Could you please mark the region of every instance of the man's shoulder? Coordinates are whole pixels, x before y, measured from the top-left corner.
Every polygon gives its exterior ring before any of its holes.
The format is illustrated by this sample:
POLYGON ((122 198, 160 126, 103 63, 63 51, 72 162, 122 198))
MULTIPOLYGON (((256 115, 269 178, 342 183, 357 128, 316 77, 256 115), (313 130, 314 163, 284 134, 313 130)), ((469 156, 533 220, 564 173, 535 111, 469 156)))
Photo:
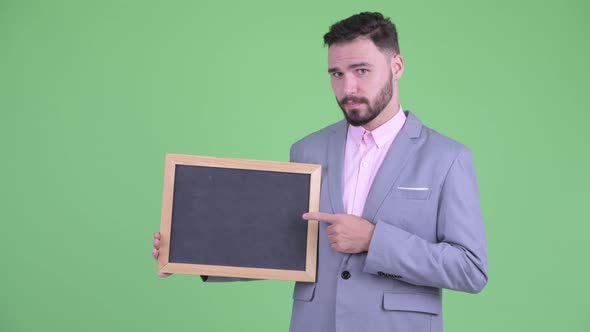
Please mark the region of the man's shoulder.
POLYGON ((326 156, 329 137, 337 133, 341 133, 345 138, 346 126, 346 121, 342 120, 309 134, 292 144, 290 152, 290 160, 292 161, 314 163, 322 163, 326 160, 326 156))
POLYGON ((451 161, 455 159, 462 154, 471 154, 471 149, 461 142, 434 129, 425 125, 422 125, 422 130, 421 134, 422 142, 421 147, 424 153, 436 158, 440 158, 441 161, 447 159, 451 161))
POLYGON ((436 146, 445 150, 457 151, 467 149, 466 145, 453 138, 441 133, 435 129, 425 126, 423 126, 424 135, 430 145, 431 144, 438 145, 436 146))
MULTIPOLYGON (((445 135, 434 129, 424 124, 410 111, 408 111, 406 122, 398 135, 407 135, 411 138, 416 138, 420 147, 421 152, 427 154, 432 157, 452 160, 462 153, 472 153, 467 146, 455 139, 445 135)), ((313 150, 320 150, 325 151, 321 148, 326 147, 329 137, 337 133, 342 134, 341 138, 345 140, 346 134, 347 123, 344 119, 309 134, 292 144, 291 150, 306 149, 313 146, 313 150)))
POLYGON ((309 134, 300 139, 293 144, 293 146, 311 145, 315 145, 327 142, 328 137, 339 131, 346 130, 346 120, 341 120, 309 134))

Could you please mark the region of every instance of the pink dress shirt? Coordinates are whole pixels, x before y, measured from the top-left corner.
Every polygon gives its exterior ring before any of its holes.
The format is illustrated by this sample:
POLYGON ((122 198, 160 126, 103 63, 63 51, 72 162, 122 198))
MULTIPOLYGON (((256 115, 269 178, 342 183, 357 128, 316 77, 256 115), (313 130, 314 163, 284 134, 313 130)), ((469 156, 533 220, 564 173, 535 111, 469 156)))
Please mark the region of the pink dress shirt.
POLYGON ((385 123, 372 131, 367 131, 362 127, 348 126, 346 142, 342 182, 344 207, 349 215, 363 216, 362 215, 368 193, 375 177, 393 141, 405 123, 406 117, 400 105, 400 108, 396 115, 385 123))

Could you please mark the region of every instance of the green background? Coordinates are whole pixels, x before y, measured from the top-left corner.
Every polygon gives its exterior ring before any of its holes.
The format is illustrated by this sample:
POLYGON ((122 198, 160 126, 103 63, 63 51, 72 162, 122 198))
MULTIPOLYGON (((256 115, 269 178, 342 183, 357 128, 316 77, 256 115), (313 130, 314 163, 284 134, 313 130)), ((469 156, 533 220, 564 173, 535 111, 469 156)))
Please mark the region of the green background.
POLYGON ((489 244, 489 283, 480 295, 444 291, 445 331, 589 331, 588 205, 590 177, 588 114, 590 6, 587 1, 263 1, 0 1, 0 206, 0 331, 287 331, 290 317, 292 282, 281 281, 220 284, 203 284, 198 277, 182 275, 160 280, 151 253, 152 233, 159 228, 164 160, 166 152, 286 161, 291 142, 342 118, 330 88, 322 37, 331 23, 361 11, 381 11, 397 24, 406 67, 400 87, 400 102, 429 126, 468 145, 474 153, 489 244))

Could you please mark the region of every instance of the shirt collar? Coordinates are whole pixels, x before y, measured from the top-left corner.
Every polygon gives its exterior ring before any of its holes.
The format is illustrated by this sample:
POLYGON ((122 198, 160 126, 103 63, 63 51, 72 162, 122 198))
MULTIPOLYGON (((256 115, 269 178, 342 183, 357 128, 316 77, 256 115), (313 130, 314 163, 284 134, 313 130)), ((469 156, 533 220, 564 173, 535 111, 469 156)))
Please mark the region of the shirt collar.
MULTIPOLYGON (((396 115, 377 128, 370 132, 377 147, 380 148, 389 141, 393 140, 404 124, 406 119, 406 117, 400 104, 400 107, 396 115)), ((362 126, 354 126, 348 125, 348 135, 356 146, 360 145, 363 136, 366 131, 362 126)))

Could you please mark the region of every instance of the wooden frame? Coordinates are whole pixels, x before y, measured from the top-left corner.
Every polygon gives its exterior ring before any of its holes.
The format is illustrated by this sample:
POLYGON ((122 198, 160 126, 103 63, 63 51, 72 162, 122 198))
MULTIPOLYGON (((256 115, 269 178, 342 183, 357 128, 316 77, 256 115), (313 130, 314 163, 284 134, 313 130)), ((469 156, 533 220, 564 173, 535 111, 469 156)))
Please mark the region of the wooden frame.
POLYGON ((166 154, 160 235, 161 236, 158 263, 158 271, 168 273, 180 273, 213 276, 235 277, 261 279, 271 279, 315 282, 316 278, 317 261, 318 221, 312 220, 308 221, 307 230, 307 240, 305 266, 305 271, 299 270, 292 270, 230 266, 179 263, 169 262, 170 252, 170 242, 173 219, 172 213, 173 209, 175 174, 178 165, 200 166, 220 168, 306 174, 310 175, 309 192, 309 211, 318 211, 321 177, 321 165, 268 161, 183 155, 177 154, 166 154))

